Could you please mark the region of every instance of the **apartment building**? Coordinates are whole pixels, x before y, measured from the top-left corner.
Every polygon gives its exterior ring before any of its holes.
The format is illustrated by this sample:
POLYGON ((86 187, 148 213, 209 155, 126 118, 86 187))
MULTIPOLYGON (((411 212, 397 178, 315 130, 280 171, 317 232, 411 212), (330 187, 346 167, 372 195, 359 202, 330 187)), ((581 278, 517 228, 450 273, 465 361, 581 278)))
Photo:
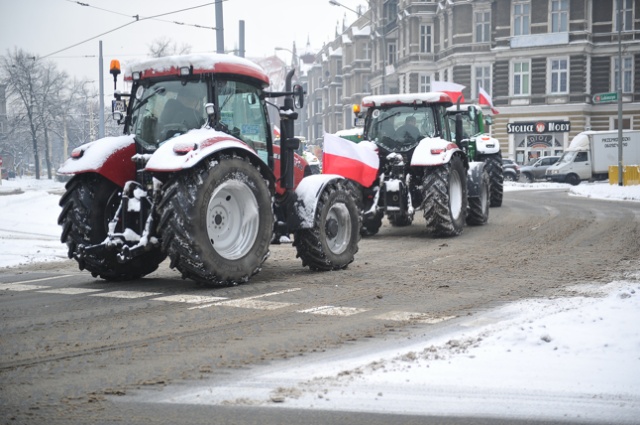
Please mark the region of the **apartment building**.
POLYGON ((499 114, 493 116, 492 134, 503 142, 503 155, 522 163, 536 157, 562 153, 574 135, 583 130, 606 130, 618 128, 617 88, 620 74, 623 106, 623 128, 640 130, 640 0, 369 0, 367 10, 318 53, 308 75, 309 101, 307 139, 321 141, 323 131, 333 132, 354 126, 351 106, 367 94, 429 92, 433 81, 448 81, 464 85, 463 94, 467 102, 477 102, 479 86, 491 95, 499 114))

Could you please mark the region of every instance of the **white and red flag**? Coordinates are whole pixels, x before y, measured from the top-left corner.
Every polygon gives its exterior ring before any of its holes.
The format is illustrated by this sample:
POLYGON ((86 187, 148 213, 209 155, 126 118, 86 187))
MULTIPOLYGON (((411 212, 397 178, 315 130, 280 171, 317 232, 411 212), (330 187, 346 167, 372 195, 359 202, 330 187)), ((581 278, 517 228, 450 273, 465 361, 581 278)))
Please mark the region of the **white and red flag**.
POLYGON ((495 109, 493 105, 491 96, 480 86, 479 87, 478 101, 480 105, 487 105, 490 107, 493 114, 499 114, 499 110, 495 109))
POLYGON ((460 103, 464 102, 464 97, 462 91, 466 86, 451 82, 436 81, 432 81, 431 84, 431 91, 438 92, 443 92, 449 95, 453 102, 456 103, 460 97, 460 103))
POLYGON ((358 144, 329 133, 324 133, 323 159, 322 170, 323 174, 336 174, 355 181, 368 188, 376 178, 379 166, 379 158, 376 152, 364 144, 358 144))

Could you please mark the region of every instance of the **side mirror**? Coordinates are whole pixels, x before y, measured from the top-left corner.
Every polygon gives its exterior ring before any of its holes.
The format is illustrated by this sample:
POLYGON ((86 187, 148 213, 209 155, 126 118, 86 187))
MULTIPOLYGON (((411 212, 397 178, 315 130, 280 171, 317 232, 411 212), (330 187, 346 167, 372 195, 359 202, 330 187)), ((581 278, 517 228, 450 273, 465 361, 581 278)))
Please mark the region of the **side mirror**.
POLYGON ((297 109, 301 109, 304 105, 304 90, 302 86, 298 84, 295 84, 293 88, 293 92, 294 104, 297 109))
POLYGON ((120 125, 124 118, 126 111, 127 107, 126 103, 124 99, 116 99, 112 101, 112 116, 115 121, 120 125))
POLYGON ((485 119, 485 124, 489 126, 491 126, 493 124, 493 120, 491 116, 486 116, 485 119))

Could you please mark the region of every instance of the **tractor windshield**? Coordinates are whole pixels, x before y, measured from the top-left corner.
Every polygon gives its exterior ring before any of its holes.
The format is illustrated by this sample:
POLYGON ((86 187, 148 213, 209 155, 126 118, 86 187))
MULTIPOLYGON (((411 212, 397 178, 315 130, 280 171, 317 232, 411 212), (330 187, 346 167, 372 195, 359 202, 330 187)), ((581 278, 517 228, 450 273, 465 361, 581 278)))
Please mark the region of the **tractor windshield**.
POLYGON ((367 134, 368 139, 372 141, 391 152, 396 152, 407 151, 414 148, 424 137, 435 137, 438 133, 438 126, 434 114, 434 110, 430 107, 415 107, 410 105, 380 109, 375 109, 371 111, 367 134))
POLYGON ((141 85, 136 90, 132 108, 131 128, 137 142, 149 150, 154 150, 163 142, 172 137, 203 126, 207 118, 204 107, 207 97, 207 90, 205 82, 188 82, 184 84, 178 80, 157 82, 145 87, 141 85))
MULTIPOLYGON (((468 139, 480 133, 480 131, 477 124, 477 120, 468 113, 467 111, 457 113, 462 117, 463 130, 462 139, 468 139)), ((455 132, 456 125, 455 123, 457 114, 449 114, 448 116, 450 125, 450 129, 455 132)))

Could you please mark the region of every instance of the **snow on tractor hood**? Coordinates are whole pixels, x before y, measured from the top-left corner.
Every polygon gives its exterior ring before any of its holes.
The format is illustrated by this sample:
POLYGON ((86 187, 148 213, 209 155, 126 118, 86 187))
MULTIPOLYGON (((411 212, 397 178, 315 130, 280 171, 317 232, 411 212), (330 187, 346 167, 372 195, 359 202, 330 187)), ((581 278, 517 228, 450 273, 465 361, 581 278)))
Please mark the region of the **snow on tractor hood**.
POLYGON ((411 166, 431 166, 440 165, 448 163, 455 152, 462 150, 453 142, 438 138, 425 138, 420 141, 413 154, 411 160, 411 166))
POLYGON ((90 170, 94 171, 101 169, 105 162, 117 152, 126 149, 134 144, 134 137, 130 135, 113 137, 107 137, 81 145, 72 151, 71 155, 58 170, 59 174, 73 174, 90 170))
POLYGON ((202 160, 214 152, 229 148, 239 148, 258 156, 247 144, 236 138, 226 133, 209 128, 203 129, 195 129, 176 137, 169 139, 158 148, 150 157, 145 167, 145 171, 170 172, 191 168, 202 160))

